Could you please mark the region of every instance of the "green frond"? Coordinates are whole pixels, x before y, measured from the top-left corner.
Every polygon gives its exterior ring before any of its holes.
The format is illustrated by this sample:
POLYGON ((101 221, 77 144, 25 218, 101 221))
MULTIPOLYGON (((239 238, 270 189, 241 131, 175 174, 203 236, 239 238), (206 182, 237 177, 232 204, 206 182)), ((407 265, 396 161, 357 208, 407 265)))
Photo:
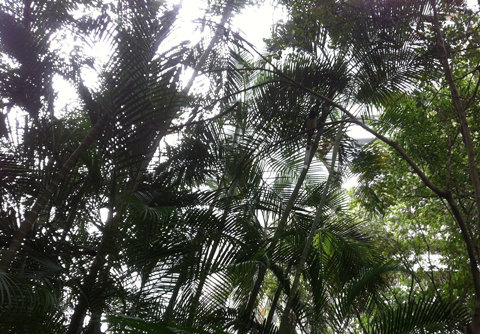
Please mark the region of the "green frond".
POLYGON ((0 273, 0 329, 2 332, 21 333, 59 333, 63 332, 63 318, 59 312, 58 297, 46 287, 34 282, 9 273, 0 273))
MULTIPOLYGON (((181 333, 195 333, 206 334, 211 332, 200 329, 191 327, 191 328, 172 325, 170 324, 158 322, 157 323, 145 321, 144 319, 129 316, 125 315, 118 314, 116 315, 111 315, 107 317, 107 322, 115 327, 111 329, 113 333, 130 333, 134 334, 149 333, 170 334, 181 333)), ((217 331, 218 334, 223 332, 217 331)))
POLYGON ((454 333, 460 333, 459 326, 463 326, 469 322, 469 316, 468 312, 460 303, 452 304, 441 299, 427 298, 417 298, 404 303, 404 304, 387 310, 378 315, 372 322, 370 326, 371 333, 390 333, 394 334, 401 333, 454 333))

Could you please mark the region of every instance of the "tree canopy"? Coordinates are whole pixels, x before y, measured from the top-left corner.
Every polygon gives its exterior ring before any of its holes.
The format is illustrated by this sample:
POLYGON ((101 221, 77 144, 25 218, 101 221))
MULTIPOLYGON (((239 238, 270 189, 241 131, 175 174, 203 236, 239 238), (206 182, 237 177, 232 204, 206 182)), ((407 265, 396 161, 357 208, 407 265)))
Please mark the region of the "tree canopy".
POLYGON ((196 38, 180 35, 183 4, 164 0, 83 1, 5 0, 0 2, 0 331, 7 333, 387 333, 480 333, 480 182, 477 165, 480 158, 480 118, 479 113, 480 59, 479 8, 460 1, 376 0, 277 0, 271 3, 286 12, 286 19, 273 24, 266 51, 254 46, 232 22, 235 16, 261 1, 227 0, 205 1, 194 22, 196 38), (359 127, 370 133, 373 139, 363 146, 350 130, 359 127), (316 114, 315 126, 305 129, 305 117, 316 114), (348 190, 344 184, 353 177, 356 185, 348 190))

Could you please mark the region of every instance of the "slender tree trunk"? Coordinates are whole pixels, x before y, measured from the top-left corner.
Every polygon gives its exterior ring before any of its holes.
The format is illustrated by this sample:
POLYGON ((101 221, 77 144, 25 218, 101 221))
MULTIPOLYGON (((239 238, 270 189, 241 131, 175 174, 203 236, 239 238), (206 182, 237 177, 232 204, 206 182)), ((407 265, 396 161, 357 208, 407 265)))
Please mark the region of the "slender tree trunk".
MULTIPOLYGON (((105 300, 102 294, 103 288, 108 280, 110 273, 111 265, 107 264, 107 255, 111 247, 116 243, 117 239, 118 226, 126 208, 125 204, 125 200, 118 201, 121 205, 115 206, 118 197, 122 197, 122 193, 117 197, 118 188, 120 188, 116 182, 112 182, 109 199, 109 212, 103 233, 101 242, 94 261, 91 268, 88 278, 84 284, 84 290, 93 291, 99 291, 95 298, 100 302, 96 302, 91 305, 91 314, 89 323, 85 334, 95 334, 100 333, 101 323, 101 318, 105 304, 105 300), (114 216, 114 211, 117 214, 114 216)), ((117 180, 117 158, 115 149, 113 160, 112 180, 117 180)), ((86 307, 82 311, 84 317, 86 313, 86 307)), ((70 327, 73 331, 81 328, 70 327)), ((117 147, 117 142, 115 141, 113 146, 117 147)))
POLYGON ((307 259, 314 238, 317 233, 317 229, 322 217, 323 208, 329 193, 331 184, 332 184, 338 150, 341 139, 343 135, 343 130, 344 122, 342 122, 338 130, 333 149, 330 172, 320 202, 317 208, 316 215, 299 261, 295 273, 295 277, 289 294, 287 303, 282 316, 282 317, 278 334, 284 334, 290 324, 290 313, 298 288, 300 281, 300 277, 307 259))
MULTIPOLYGON (((475 151, 473 142, 465 111, 461 97, 458 91, 448 59, 448 55, 440 27, 436 4, 435 0, 430 1, 433 10, 434 16, 433 24, 434 26, 437 44, 438 54, 440 60, 444 71, 445 77, 449 86, 452 97, 452 101, 460 124, 464 143, 467 151, 469 171, 475 195, 475 202, 477 210, 477 228, 480 232, 480 181, 475 160, 475 151)), ((471 266, 473 281, 475 289, 475 302, 474 313, 470 327, 474 334, 480 333, 480 278, 478 266, 471 266)), ((476 260, 472 263, 476 265, 476 260)))
MULTIPOLYGON (((306 168, 303 168, 300 174, 294 189, 287 203, 286 207, 278 224, 267 251, 267 257, 271 256, 285 228, 287 221, 306 176, 314 154, 310 154, 306 168)), ((267 266, 260 266, 255 284, 250 295, 247 305, 244 312, 244 317, 247 323, 245 327, 238 332, 242 333, 246 333, 251 326, 253 319, 253 312, 257 298, 259 293, 267 270, 267 266)), ((318 124, 322 124, 318 130, 314 141, 311 147, 311 152, 315 152, 318 146, 319 141, 323 134, 324 126, 323 126, 331 110, 324 104, 322 108, 322 113, 318 124)))
MULTIPOLYGON (((284 281, 280 281, 278 285, 277 290, 273 299, 271 305, 267 319, 265 323, 265 325, 267 332, 269 332, 273 326, 273 323, 272 323, 276 308, 282 292, 285 286, 284 281)), ((285 275, 284 280, 287 281, 291 270, 291 264, 289 264, 286 269, 285 271, 285 275)))
MULTIPOLYGON (((191 328, 195 320, 199 303, 203 290, 206 280, 210 272, 211 267, 211 263, 215 257, 217 249, 221 239, 221 230, 217 230, 215 233, 214 241, 211 249, 209 253, 208 257, 204 263, 204 267, 200 272, 198 285, 196 289, 196 292, 191 303, 190 309, 186 325, 191 328)), ((224 215, 226 217, 226 211, 224 215)))
POLYGON ((245 327, 239 330, 240 334, 248 332, 252 325, 253 321, 253 312, 258 294, 259 294, 267 269, 267 265, 262 265, 259 269, 255 283, 250 295, 246 308, 243 315, 246 321, 245 327))
MULTIPOLYGON (((89 293, 101 286, 101 281, 106 281, 110 267, 105 265, 107 255, 109 250, 115 242, 118 222, 123 212, 124 208, 123 206, 116 210, 117 214, 113 217, 113 210, 110 210, 109 215, 105 224, 105 229, 96 255, 90 270, 83 283, 83 291, 89 293), (100 276, 100 282, 98 282, 99 274, 100 276)), ((88 307, 87 300, 84 296, 80 296, 79 301, 75 308, 74 314, 72 315, 67 334, 79 334, 82 330, 84 321, 88 307)), ((92 312, 92 317, 91 321, 95 322, 101 318, 101 312, 103 311, 103 307, 97 306, 92 312)), ((93 325, 88 324, 90 329, 97 328, 93 325)))
POLYGON ((475 254, 475 248, 466 223, 464 220, 459 208, 450 192, 446 198, 446 199, 458 224, 466 246, 469 259, 474 288, 475 290, 475 298, 474 313, 472 318, 472 322, 468 325, 468 333, 473 334, 480 334, 480 304, 477 283, 475 282, 480 282, 478 267, 478 263, 475 254))
POLYGON ((172 316, 173 314, 175 304, 179 294, 180 290, 183 285, 187 280, 188 271, 184 264, 181 270, 177 280, 175 284, 175 286, 171 296, 169 300, 169 303, 164 314, 164 319, 168 321, 172 316))
MULTIPOLYGON (((431 1, 434 13, 434 25, 439 53, 439 57, 443 67, 445 76, 451 92, 453 104, 457 114, 461 127, 461 131, 467 152, 470 175, 475 194, 475 200, 477 211, 480 213, 480 182, 475 160, 475 151, 473 142, 461 96, 458 91, 448 60, 448 54, 446 50, 441 30, 440 30, 438 18, 438 14, 436 10, 435 1, 431 1)), ((477 226, 480 231, 480 214, 477 218, 477 226)))

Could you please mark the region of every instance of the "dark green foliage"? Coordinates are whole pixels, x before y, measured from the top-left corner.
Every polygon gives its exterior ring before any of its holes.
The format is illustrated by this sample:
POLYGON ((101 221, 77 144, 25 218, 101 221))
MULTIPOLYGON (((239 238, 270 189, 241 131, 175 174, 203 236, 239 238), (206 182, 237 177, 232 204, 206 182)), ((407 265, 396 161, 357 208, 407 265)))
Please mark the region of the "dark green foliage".
MULTIPOLYGON (((181 8, 162 1, 74 1, 4 1, 0 6, 0 50, 5 60, 0 67, 2 107, 0 122, 0 242, 3 258, 15 235, 21 240, 6 274, 0 272, 0 331, 16 333, 262 333, 278 333, 278 320, 286 314, 287 330, 314 333, 405 333, 454 332, 467 324, 469 311, 454 299, 472 293, 465 274, 442 271, 413 274, 409 251, 419 256, 422 234, 415 235, 406 251, 394 261, 391 240, 378 234, 376 212, 387 216, 399 202, 414 206, 403 195, 427 196, 403 159, 377 140, 362 149, 342 131, 347 120, 341 112, 353 105, 365 114, 374 128, 399 143, 435 183, 449 178, 449 172, 467 168, 459 129, 442 85, 424 80, 439 78, 428 15, 430 7, 419 2, 319 1, 285 1, 291 17, 275 28, 270 44, 272 54, 252 60, 254 52, 230 24, 226 30, 209 19, 201 21, 199 29, 212 32, 195 45, 174 39, 181 8), (304 166, 305 148, 304 118, 312 107, 320 116, 318 146, 307 174, 304 166), (342 183, 351 173, 360 174, 357 202, 370 212, 350 210, 342 183), (75 89, 75 102, 61 110, 57 103, 63 91, 52 83, 60 76, 75 89), (190 66, 196 78, 201 72, 205 91, 184 82, 190 66), (456 292, 440 299, 440 290, 425 283, 429 277, 456 292), (108 49, 104 59, 89 54, 97 42, 108 49), (31 207, 39 208, 34 220, 23 219, 31 207), (64 163, 72 163, 61 179, 57 177, 64 163), (28 233, 18 231, 29 223, 28 233), (465 284, 461 294, 453 289, 465 284), (95 72, 95 83, 87 76, 95 72), (42 206, 32 206, 43 198, 42 206)), ((393 224, 397 238, 408 224, 429 225, 436 234, 446 224, 440 201, 431 201, 393 224)), ((449 185, 467 220, 474 220, 468 175, 457 172, 449 185)), ((225 23, 247 2, 208 2, 207 17, 220 12, 225 23)), ((469 70, 477 54, 473 54, 458 70, 469 79, 460 83, 462 92, 476 92, 477 73, 469 70)), ((444 33, 451 39, 470 30, 459 20, 444 33)), ((471 95, 469 116, 475 136, 477 130, 476 99, 471 95)), ((451 248, 460 244, 459 233, 450 227, 451 248)), ((466 267, 461 251, 451 252, 463 260, 463 266, 450 262, 450 272, 466 267)), ((432 242, 428 244, 440 248, 445 245, 432 242)), ((458 51, 460 42, 449 46, 458 51)))

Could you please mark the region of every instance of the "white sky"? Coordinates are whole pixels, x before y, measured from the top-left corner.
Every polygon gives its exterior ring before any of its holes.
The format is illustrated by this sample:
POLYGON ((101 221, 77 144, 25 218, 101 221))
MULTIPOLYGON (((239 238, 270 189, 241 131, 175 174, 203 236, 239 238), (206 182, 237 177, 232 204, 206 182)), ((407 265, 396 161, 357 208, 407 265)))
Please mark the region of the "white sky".
MULTIPOLYGON (((248 6, 243 9, 241 13, 233 18, 232 25, 241 30, 245 34, 244 37, 251 43, 261 50, 264 46, 262 38, 270 37, 270 27, 272 23, 284 17, 283 12, 274 8, 270 3, 270 0, 266 0, 265 3, 259 6, 248 6)), ((203 10, 206 6, 205 1, 193 0, 183 0, 182 3, 183 3, 180 15, 186 27, 191 25, 191 21, 202 17, 204 10, 203 10)))

